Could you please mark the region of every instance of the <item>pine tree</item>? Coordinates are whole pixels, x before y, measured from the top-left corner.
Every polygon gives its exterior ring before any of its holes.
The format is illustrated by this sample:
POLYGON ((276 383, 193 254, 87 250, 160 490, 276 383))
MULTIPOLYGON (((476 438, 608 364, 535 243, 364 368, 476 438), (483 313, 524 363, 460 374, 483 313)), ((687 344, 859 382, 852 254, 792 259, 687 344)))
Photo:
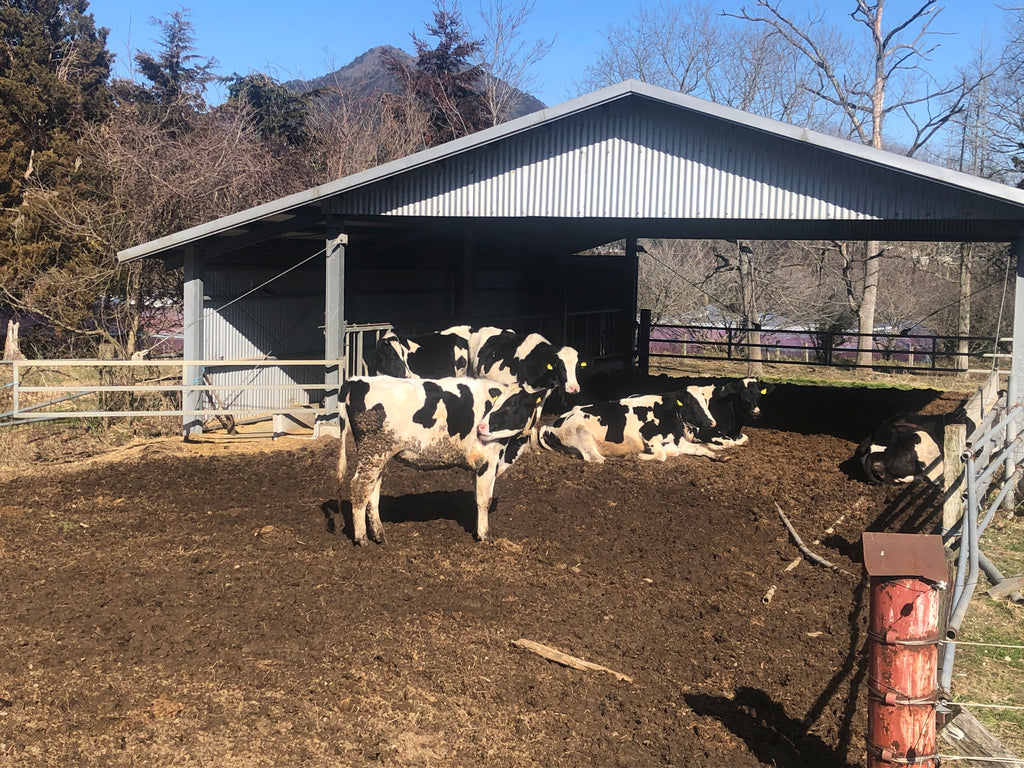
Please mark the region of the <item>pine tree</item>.
POLYGON ((435 48, 430 48, 429 44, 412 34, 418 58, 414 69, 393 55, 384 54, 385 65, 427 113, 430 117, 426 145, 431 146, 470 134, 486 126, 485 107, 480 85, 485 71, 481 67, 470 65, 470 61, 482 48, 482 42, 468 40, 461 16, 456 7, 448 8, 440 1, 434 11, 432 24, 426 24, 427 33, 438 40, 435 48))
POLYGON ((107 29, 96 28, 86 0, 1 0, 0 5, 0 109, 0 202, 4 210, 3 228, 9 237, 11 225, 20 217, 26 188, 34 183, 51 188, 71 182, 80 169, 80 151, 77 144, 87 123, 103 121, 112 107, 106 86, 113 58, 106 48, 107 29))
POLYGON ((144 51, 136 53, 134 59, 143 77, 150 82, 147 86, 121 80, 115 83, 115 93, 122 106, 132 106, 138 110, 142 118, 157 125, 163 130, 171 132, 190 130, 194 126, 196 117, 207 111, 205 96, 208 86, 222 79, 213 72, 219 64, 215 58, 204 58, 195 53, 195 41, 193 28, 187 9, 169 12, 165 19, 151 18, 149 22, 160 29, 161 42, 155 55, 144 51))
POLYGON ((78 232, 54 225, 47 212, 72 206, 75 200, 90 193, 92 172, 83 156, 82 139, 89 126, 104 121, 113 106, 107 86, 113 56, 105 49, 108 30, 96 27, 85 0, 0 0, 0 163, 0 305, 26 312, 34 304, 31 294, 46 290, 44 275, 74 261, 98 257, 100 247, 78 232))

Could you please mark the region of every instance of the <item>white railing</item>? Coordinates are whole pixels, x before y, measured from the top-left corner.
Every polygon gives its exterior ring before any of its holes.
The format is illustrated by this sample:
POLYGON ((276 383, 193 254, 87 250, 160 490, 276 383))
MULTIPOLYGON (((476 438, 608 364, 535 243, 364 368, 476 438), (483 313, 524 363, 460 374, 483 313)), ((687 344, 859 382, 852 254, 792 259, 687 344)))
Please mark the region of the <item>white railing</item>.
MULTIPOLYGON (((108 360, 99 359, 64 360, 9 360, 3 364, 10 368, 11 405, 0 417, 14 421, 39 420, 79 417, 188 416, 246 415, 267 412, 267 408, 242 405, 227 407, 219 405, 239 391, 282 391, 327 392, 327 384, 294 382, 285 384, 198 383, 209 381, 204 374, 194 383, 165 383, 170 379, 185 382, 186 370, 208 371, 219 368, 314 368, 320 370, 319 379, 323 381, 323 371, 328 367, 340 366, 345 371, 346 361, 257 359, 253 360, 108 360), (109 407, 99 405, 111 393, 132 394, 135 401, 144 400, 150 407, 109 407), (208 393, 213 407, 186 408, 181 405, 188 393, 208 393), (26 383, 28 375, 34 371, 36 381, 62 376, 75 383, 26 383), (86 401, 91 407, 59 410, 58 406, 71 402, 80 402, 88 396, 94 396, 86 401), (170 399, 177 407, 166 407, 170 399), (143 371, 143 377, 137 377, 136 371, 143 371), (162 372, 153 376, 154 369, 162 372), (126 383, 100 383, 112 381, 126 383)), ((271 408, 274 413, 297 412, 321 414, 327 411, 308 402, 271 408)), ((323 398, 312 398, 313 403, 323 398)))
POLYGON ((18 360, 0 362, 0 421, 8 423, 72 418, 165 416, 195 418, 218 417, 253 417, 273 414, 331 415, 337 410, 323 407, 326 397, 337 389, 328 379, 327 369, 342 370, 344 379, 367 373, 367 361, 380 336, 390 328, 389 324, 351 325, 346 328, 345 355, 342 360, 265 358, 229 360, 138 359, 18 360), (210 381, 228 369, 251 372, 276 371, 277 381, 210 381), (241 395, 266 392, 273 405, 245 403, 241 395))

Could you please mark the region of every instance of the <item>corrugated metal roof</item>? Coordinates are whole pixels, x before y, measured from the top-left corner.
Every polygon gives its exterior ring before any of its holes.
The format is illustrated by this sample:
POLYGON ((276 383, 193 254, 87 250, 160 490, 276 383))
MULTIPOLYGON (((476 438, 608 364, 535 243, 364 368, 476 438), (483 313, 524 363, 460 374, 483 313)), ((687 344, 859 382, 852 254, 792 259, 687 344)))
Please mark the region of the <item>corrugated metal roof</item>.
MULTIPOLYGON (((483 217, 514 218, 851 222, 941 222, 933 239, 1000 239, 1011 230, 1018 236, 1024 220, 1024 191, 870 147, 810 131, 639 82, 627 81, 429 150, 119 252, 119 261, 166 254, 183 246, 261 222, 285 237, 290 223, 282 214, 309 209, 346 216, 483 217), (997 236, 985 237, 985 222, 1001 223, 997 236)), ((881 229, 873 237, 898 240, 881 229)))

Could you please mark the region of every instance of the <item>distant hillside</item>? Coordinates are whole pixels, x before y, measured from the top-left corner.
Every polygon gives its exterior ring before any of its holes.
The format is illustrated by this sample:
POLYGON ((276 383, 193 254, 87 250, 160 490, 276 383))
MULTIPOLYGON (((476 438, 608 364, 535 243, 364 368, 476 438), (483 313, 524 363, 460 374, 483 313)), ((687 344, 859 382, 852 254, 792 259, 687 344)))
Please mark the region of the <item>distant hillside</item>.
MULTIPOLYGON (((292 80, 285 83, 286 87, 299 91, 310 90, 314 88, 330 86, 346 92, 355 92, 361 96, 370 96, 383 92, 394 92, 398 89, 396 81, 386 68, 382 60, 382 55, 386 50, 394 53, 411 66, 415 65, 415 58, 406 52, 391 46, 378 46, 368 50, 343 67, 319 77, 309 80, 292 80)), ((546 105, 532 95, 524 93, 511 117, 515 118, 544 109, 546 105)))

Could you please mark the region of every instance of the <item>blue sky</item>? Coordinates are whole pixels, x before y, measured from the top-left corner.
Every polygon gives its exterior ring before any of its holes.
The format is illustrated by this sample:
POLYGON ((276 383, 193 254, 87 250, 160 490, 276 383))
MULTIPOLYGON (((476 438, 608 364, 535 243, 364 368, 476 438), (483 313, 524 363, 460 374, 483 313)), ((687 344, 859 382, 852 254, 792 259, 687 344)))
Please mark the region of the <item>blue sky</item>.
MULTIPOLYGON (((190 11, 199 55, 218 58, 220 75, 263 71, 280 80, 317 77, 344 65, 369 48, 386 43, 413 52, 411 32, 429 41, 423 24, 433 16, 432 0, 388 0, 382 3, 316 0, 283 3, 278 0, 107 0, 90 0, 89 9, 98 24, 111 30, 107 45, 118 57, 118 75, 127 76, 133 50, 156 51, 159 32, 148 20, 153 16, 165 18, 168 12, 184 8, 190 11)), ((604 46, 603 32, 611 25, 625 25, 641 4, 619 0, 539 0, 523 38, 529 41, 555 38, 551 52, 535 70, 534 95, 550 106, 576 95, 576 84, 604 46)), ((983 35, 1000 47, 1005 15, 992 0, 948 0, 932 30, 951 33, 933 41, 942 43, 931 69, 936 76, 970 60, 983 35)), ((925 0, 887 0, 885 19, 901 20, 925 0)), ((854 0, 819 0, 818 6, 829 10, 837 25, 846 20, 854 0)), ((781 0, 781 7, 799 18, 815 5, 813 0, 781 0)), ((715 0, 719 8, 736 11, 742 4, 753 10, 755 0, 715 0)), ((470 24, 476 19, 477 0, 462 0, 463 15, 470 24)))

